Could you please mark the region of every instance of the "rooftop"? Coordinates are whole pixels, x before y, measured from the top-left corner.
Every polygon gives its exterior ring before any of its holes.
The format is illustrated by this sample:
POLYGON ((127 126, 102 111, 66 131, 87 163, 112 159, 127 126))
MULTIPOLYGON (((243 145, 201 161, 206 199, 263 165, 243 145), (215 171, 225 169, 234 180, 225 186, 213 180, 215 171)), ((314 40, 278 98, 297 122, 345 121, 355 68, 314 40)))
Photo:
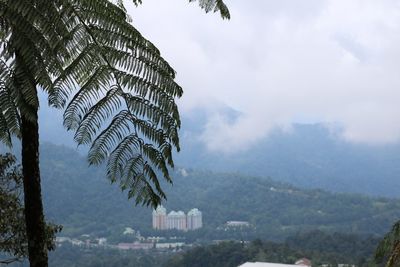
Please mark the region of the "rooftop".
POLYGON ((300 265, 290 264, 271 263, 262 262, 247 262, 243 264, 238 266, 239 267, 300 267, 300 265))

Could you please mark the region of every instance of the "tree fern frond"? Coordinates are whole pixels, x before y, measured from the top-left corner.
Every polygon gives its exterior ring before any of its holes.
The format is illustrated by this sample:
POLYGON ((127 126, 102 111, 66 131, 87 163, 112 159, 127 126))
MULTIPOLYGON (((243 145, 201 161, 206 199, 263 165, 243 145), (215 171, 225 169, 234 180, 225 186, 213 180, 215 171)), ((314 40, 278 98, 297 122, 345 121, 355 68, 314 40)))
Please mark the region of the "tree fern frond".
MULTIPOLYGON (((228 8, 223 1, 224 0, 198 0, 200 7, 205 10, 206 13, 211 12, 209 11, 217 12, 219 11, 223 19, 230 19, 230 13, 228 8)), ((132 0, 133 3, 137 6, 140 4, 142 4, 142 0, 132 0)), ((193 2, 198 1, 196 0, 189 0, 189 2, 193 2)))
POLYGON ((165 179, 170 182, 172 181, 169 175, 169 173, 164 156, 159 150, 153 147, 153 145, 149 144, 145 144, 143 147, 143 153, 146 158, 158 169, 162 172, 165 179))
POLYGON ((166 198, 156 174, 156 173, 151 165, 154 165, 157 169, 162 171, 164 177, 168 182, 172 182, 170 177, 162 153, 149 144, 145 144, 136 134, 132 134, 123 139, 111 154, 107 163, 107 176, 112 181, 120 180, 120 185, 123 190, 129 189, 129 197, 135 197, 137 203, 142 203, 146 205, 157 205, 162 198, 166 198), (151 199, 145 199, 150 196, 153 198, 151 199))
POLYGON ((114 71, 116 78, 119 82, 121 86, 125 89, 134 93, 139 97, 146 99, 151 103, 159 107, 164 111, 168 111, 168 115, 172 117, 178 127, 181 125, 178 109, 174 99, 176 91, 173 89, 168 90, 165 86, 159 87, 151 83, 140 77, 119 71, 114 71))
POLYGON ((3 105, 4 105, 2 97, 1 86, 0 89, 0 140, 5 144, 10 147, 12 146, 11 134, 8 125, 7 120, 5 117, 5 112, 3 109, 3 105))
POLYGON ((20 135, 20 118, 18 108, 16 104, 15 92, 19 92, 14 86, 13 88, 14 83, 12 75, 12 70, 4 61, 0 59, 0 114, 3 118, 3 123, 2 134, 7 135, 7 139, 2 139, 5 140, 7 145, 11 145, 11 135, 19 137, 20 135))
POLYGON ((230 19, 230 14, 229 10, 223 1, 224 0, 189 0, 189 2, 193 2, 198 1, 200 7, 205 10, 206 13, 211 12, 209 11, 217 12, 219 11, 223 19, 230 19))
MULTIPOLYGON (((92 144, 88 156, 90 164, 97 164, 107 159, 107 174, 112 181, 120 180, 121 186, 129 190, 129 197, 135 196, 137 202, 156 205, 165 195, 155 174, 160 173, 171 183, 168 166, 173 166, 172 151, 174 147, 179 150, 178 130, 180 126, 179 114, 175 99, 182 96, 182 89, 175 81, 175 71, 161 55, 155 45, 141 35, 129 22, 129 18, 121 0, 112 1, 106 0, 57 0, 53 1, 41 0, 15 0, 11 1, 0 1, 0 58, 9 70, 6 79, 0 73, 0 139, 7 143, 12 134, 18 134, 19 127, 19 113, 29 117, 30 110, 38 107, 37 86, 48 92, 50 105, 64 109, 64 126, 75 131, 74 139, 80 144, 92 144), (18 64, 24 67, 13 71, 18 64), (14 61, 18 53, 19 62, 14 61)), ((137 4, 141 4, 141 0, 133 0, 137 4)), ((218 3, 213 7, 215 12, 218 7, 218 3)), ((208 6, 200 5, 208 11, 208 6)))
POLYGON ((104 18, 109 17, 113 17, 117 20, 126 22, 126 12, 117 5, 107 0, 99 0, 95 1, 87 0, 71 0, 73 6, 74 4, 75 9, 85 13, 86 14, 90 14, 90 12, 95 12, 99 15, 91 17, 93 18, 88 17, 88 19, 92 19, 94 21, 99 21, 104 18))
POLYGON ((25 65, 23 58, 18 58, 16 61, 16 70, 13 71, 12 75, 12 79, 10 82, 10 86, 13 90, 8 91, 12 97, 16 107, 18 108, 19 113, 23 115, 26 119, 33 121, 37 120, 35 109, 39 106, 39 102, 37 94, 37 90, 35 84, 35 80, 29 70, 25 65))
POLYGON ((124 190, 129 188, 128 197, 131 198, 135 197, 136 204, 151 205, 154 207, 160 204, 161 198, 165 198, 165 194, 161 191, 162 192, 156 192, 146 177, 146 167, 147 165, 140 156, 132 159, 126 166, 126 171, 125 180, 124 177, 121 181, 121 188, 124 190))
POLYGON ((142 0, 132 0, 133 3, 137 6, 141 4, 142 4, 142 0))
MULTIPOLYGON (((157 86, 161 86, 164 84, 170 84, 175 85, 175 88, 180 88, 174 82, 169 69, 168 66, 162 65, 161 61, 155 62, 141 55, 134 55, 132 51, 130 52, 121 51, 121 50, 110 47, 103 46, 103 54, 111 65, 116 68, 142 77, 153 84, 157 86)), ((179 95, 179 92, 175 93, 179 95)))
MULTIPOLYGON (((144 178, 144 174, 140 173, 140 174, 136 176, 134 181, 130 185, 130 189, 128 193, 128 197, 131 198, 135 197, 135 200, 136 204, 142 204, 147 206, 152 205, 150 206, 156 207, 160 203, 162 198, 165 198, 165 195, 163 194, 160 195, 155 192, 149 182, 144 178)), ((134 175, 134 173, 130 173, 130 175, 134 175)))
POLYGON ((33 77, 38 85, 48 89, 51 84, 51 75, 59 75, 62 65, 56 52, 53 48, 53 43, 57 41, 60 37, 55 28, 56 26, 59 31, 62 27, 62 23, 56 23, 58 20, 49 21, 49 18, 43 15, 44 12, 38 10, 38 5, 45 7, 49 10, 54 10, 52 1, 48 1, 45 5, 43 1, 39 1, 35 6, 31 1, 21 0, 9 1, 4 15, 11 27, 13 33, 12 37, 9 41, 9 47, 13 48, 12 54, 18 51, 19 55, 28 66, 33 77))
POLYGON ((55 107, 60 108, 64 107, 66 103, 70 96, 73 92, 79 85, 81 83, 85 82, 88 76, 88 71, 90 72, 97 67, 96 63, 98 60, 97 56, 95 53, 95 47, 92 45, 87 45, 81 53, 68 64, 65 68, 61 75, 54 80, 52 87, 49 91, 49 100, 55 107))
POLYGON ((88 79, 74 96, 66 108, 64 114, 64 126, 68 129, 77 129, 83 117, 90 109, 95 102, 102 97, 103 92, 102 88, 111 88, 110 80, 112 80, 112 75, 109 70, 107 66, 100 66, 92 73, 88 75, 88 79))
MULTIPOLYGON (((157 177, 157 175, 151 165, 147 163, 145 163, 143 167, 143 173, 145 177, 148 177, 148 180, 153 184, 155 188, 157 193, 163 198, 166 198, 166 196, 161 187, 161 185, 157 177)), ((173 182, 172 181, 168 175, 168 181, 171 182, 173 182)))
POLYGON ((118 88, 114 88, 107 92, 106 96, 100 100, 94 105, 90 109, 81 120, 77 129, 74 137, 75 141, 79 144, 90 144, 93 138, 101 127, 103 123, 115 113, 121 107, 122 103, 119 92, 118 88))
POLYGON ((7 123, 3 115, 3 114, 0 113, 0 141, 6 145, 6 146, 11 147, 12 145, 11 134, 9 131, 8 126, 7 128, 7 123))
POLYGON ((143 146, 143 141, 138 137, 136 133, 126 136, 110 154, 109 158, 107 162, 107 176, 111 181, 115 181, 123 177, 124 173, 123 171, 126 164, 130 159, 138 156, 142 146, 143 146))
POLYGON ((163 130, 167 131, 171 128, 177 127, 179 122, 174 119, 167 111, 161 107, 152 104, 146 99, 128 94, 124 94, 124 98, 130 111, 138 117, 141 118, 147 118, 151 121, 153 125, 157 127, 159 125, 163 130))
MULTIPOLYGON (((182 96, 183 90, 175 81, 176 73, 153 43, 143 37, 139 31, 131 25, 122 0, 34 0, 0 0, 0 140, 10 144, 12 134, 19 136, 20 116, 33 120, 38 120, 34 112, 39 106, 37 91, 41 87, 48 95, 49 105, 59 108, 65 108, 64 117, 64 127, 75 131, 74 139, 80 144, 91 144, 88 155, 90 164, 98 164, 107 160, 107 175, 111 181, 120 181, 121 188, 129 190, 128 195, 135 198, 137 203, 156 206, 165 196, 157 176, 160 172, 167 182, 172 182, 168 169, 173 166, 172 149, 180 150, 178 132, 181 123, 177 105, 175 100, 182 96)), ((219 12, 223 18, 230 18, 229 11, 222 0, 198 0, 199 5, 207 12, 219 12)), ((132 0, 135 5, 141 4, 143 0, 132 0)))
POLYGON ((169 76, 171 79, 175 78, 175 72, 167 62, 161 57, 159 52, 152 43, 148 41, 140 35, 140 33, 128 24, 124 24, 117 28, 111 28, 106 25, 90 25, 90 29, 94 36, 102 46, 107 46, 124 52, 128 52, 138 60, 145 61, 157 65, 159 69, 163 71, 165 76, 169 76))
MULTIPOLYGON (((121 187, 129 190, 128 196, 135 197, 137 203, 156 205, 165 197, 156 174, 161 173, 168 182, 172 182, 168 168, 173 166, 172 151, 175 147, 179 152, 179 142, 178 131, 181 123, 177 105, 175 100, 182 96, 183 90, 175 81, 176 72, 161 55, 155 45, 141 35, 139 31, 129 23, 129 18, 122 0, 34 0, 0 0, 0 139, 7 143, 11 139, 11 135, 19 135, 20 115, 35 120, 32 110, 37 110, 39 104, 36 90, 40 88, 48 93, 49 104, 58 108, 65 108, 64 117, 64 127, 75 131, 74 139, 80 144, 91 144, 88 156, 90 164, 98 164, 108 159, 107 164, 107 175, 113 181, 119 180, 121 187)), ((207 12, 220 12, 223 18, 229 18, 230 14, 222 0, 198 0, 199 5, 207 12)), ((135 5, 141 4, 142 0, 132 0, 135 5)))
POLYGON ((129 118, 129 111, 123 110, 118 113, 113 119, 108 127, 100 133, 96 139, 93 142, 88 154, 88 159, 91 164, 98 164, 105 160, 108 156, 111 149, 115 147, 118 143, 122 141, 124 137, 130 134, 132 128, 131 122, 129 118))
POLYGON ((7 134, 10 142, 7 142, 7 145, 11 145, 11 135, 19 137, 20 133, 19 131, 20 127, 20 119, 17 108, 10 94, 10 90, 15 90, 15 88, 8 88, 13 84, 8 81, 4 82, 2 78, 0 81, 0 114, 3 119, 3 126, 6 128, 2 128, 2 132, 7 134))

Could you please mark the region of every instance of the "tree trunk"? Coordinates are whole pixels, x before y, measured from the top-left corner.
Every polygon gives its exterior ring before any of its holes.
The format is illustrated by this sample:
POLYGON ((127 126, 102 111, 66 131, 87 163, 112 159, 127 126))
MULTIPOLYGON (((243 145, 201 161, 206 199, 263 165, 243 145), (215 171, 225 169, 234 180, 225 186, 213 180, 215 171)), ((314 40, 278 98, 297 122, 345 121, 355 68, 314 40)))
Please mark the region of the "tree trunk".
POLYGON ((36 119, 33 121, 28 119, 22 115, 21 124, 22 146, 22 158, 24 193, 25 217, 28 242, 28 248, 30 267, 43 267, 48 266, 48 259, 46 243, 45 224, 41 192, 41 188, 39 164, 39 136, 38 117, 37 113, 38 109, 36 107, 35 112, 36 119))
MULTIPOLYGON (((24 102, 26 110, 21 111, 21 123, 20 128, 22 143, 22 162, 24 195, 24 206, 26 229, 28 244, 28 251, 30 267, 48 267, 48 251, 46 241, 46 226, 44 216, 41 192, 41 185, 39 163, 39 136, 38 113, 39 106, 37 88, 37 84, 22 56, 18 48, 15 53, 15 59, 16 63, 15 70, 15 82, 21 91, 22 101, 24 102), (23 77, 24 82, 18 77, 23 77)), ((10 41, 13 41, 13 36, 18 34, 17 30, 13 29, 13 34, 10 41)))

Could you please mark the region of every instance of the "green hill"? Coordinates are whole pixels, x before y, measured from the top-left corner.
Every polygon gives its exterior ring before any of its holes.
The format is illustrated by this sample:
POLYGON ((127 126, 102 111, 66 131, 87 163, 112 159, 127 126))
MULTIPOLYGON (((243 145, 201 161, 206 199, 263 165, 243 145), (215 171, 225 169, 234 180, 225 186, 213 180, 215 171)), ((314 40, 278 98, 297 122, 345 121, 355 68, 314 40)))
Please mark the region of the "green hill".
MULTIPOLYGON (((175 156, 177 165, 199 169, 211 170, 215 172, 239 172, 243 174, 264 177, 269 176, 302 188, 318 188, 337 192, 358 193, 376 196, 395 197, 400 197, 400 142, 384 145, 370 145, 362 143, 352 143, 341 138, 342 130, 338 125, 310 124, 293 124, 290 131, 274 130, 267 136, 253 145, 245 148, 236 153, 227 154, 209 150, 202 137, 209 119, 212 115, 206 110, 200 108, 189 112, 182 113, 182 128, 180 132, 182 151, 175 156)), ((62 128, 62 112, 42 107, 40 116, 41 130, 40 134, 41 140, 75 147, 71 133, 62 128)), ((219 109, 218 113, 232 123, 239 118, 241 113, 227 106, 222 105, 219 109)), ((81 152, 85 151, 88 147, 82 147, 81 152)))
MULTIPOLYGON (((390 227, 400 216, 400 201, 396 199, 374 198, 360 195, 332 193, 320 190, 305 190, 264 178, 249 177, 238 174, 220 174, 190 170, 183 172, 178 169, 174 175, 174 185, 164 185, 169 200, 163 205, 169 210, 182 210, 186 212, 193 207, 199 208, 203 213, 204 230, 187 233, 187 238, 207 240, 214 239, 242 238, 249 239, 259 238, 267 240, 280 240, 294 233, 316 229, 332 232, 345 232, 359 234, 371 234, 380 235, 388 231, 390 227), (240 220, 249 221, 252 226, 247 229, 226 231, 223 226, 227 220, 240 220)), ((127 200, 126 193, 122 193, 116 184, 112 185, 106 180, 102 168, 88 168, 86 160, 74 151, 65 147, 46 144, 42 146, 41 161, 45 207, 48 220, 64 225, 63 235, 77 236, 83 234, 92 234, 118 240, 125 227, 131 227, 147 234, 155 234, 151 229, 151 208, 135 207, 134 202, 127 200)))

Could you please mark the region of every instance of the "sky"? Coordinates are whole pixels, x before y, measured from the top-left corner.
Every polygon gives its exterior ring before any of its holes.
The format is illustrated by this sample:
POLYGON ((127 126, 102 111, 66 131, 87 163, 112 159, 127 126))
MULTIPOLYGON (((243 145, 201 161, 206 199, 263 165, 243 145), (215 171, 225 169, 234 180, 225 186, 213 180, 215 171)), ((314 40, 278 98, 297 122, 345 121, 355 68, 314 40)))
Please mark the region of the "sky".
POLYGON ((228 150, 232 152, 249 148, 267 136, 270 131, 278 127, 289 130, 292 122, 318 122, 341 127, 341 137, 351 142, 365 143, 378 145, 399 142, 400 135, 400 1, 388 0, 264 0, 225 0, 231 12, 231 20, 222 20, 218 14, 205 14, 196 4, 183 0, 144 0, 142 5, 138 7, 128 4, 128 11, 132 18, 134 26, 147 38, 155 44, 177 72, 177 81, 183 86, 185 93, 179 103, 181 114, 188 114, 199 109, 210 110, 208 121, 200 138, 210 150, 228 150), (223 112, 225 105, 241 113, 233 122, 223 112))
MULTIPOLYGON (((191 137, 201 142, 212 152, 235 153, 251 149, 276 129, 282 129, 290 134, 292 123, 322 123, 340 138, 353 143, 373 145, 400 143, 400 5, 400 1, 388 0, 377 1, 373 0, 224 0, 231 12, 231 20, 224 20, 216 13, 205 14, 196 3, 190 3, 186 0, 144 0, 142 5, 135 7, 130 0, 126 0, 128 11, 132 18, 132 24, 159 48, 162 54, 177 72, 177 81, 184 89, 184 96, 178 101, 182 117, 189 117, 198 112, 207 113, 207 122, 202 126, 202 134, 191 137)), ((41 128, 51 139, 60 132, 55 130, 54 121, 59 121, 62 115, 44 107, 42 114, 41 128)), ((188 136, 184 124, 181 136, 188 136)))

